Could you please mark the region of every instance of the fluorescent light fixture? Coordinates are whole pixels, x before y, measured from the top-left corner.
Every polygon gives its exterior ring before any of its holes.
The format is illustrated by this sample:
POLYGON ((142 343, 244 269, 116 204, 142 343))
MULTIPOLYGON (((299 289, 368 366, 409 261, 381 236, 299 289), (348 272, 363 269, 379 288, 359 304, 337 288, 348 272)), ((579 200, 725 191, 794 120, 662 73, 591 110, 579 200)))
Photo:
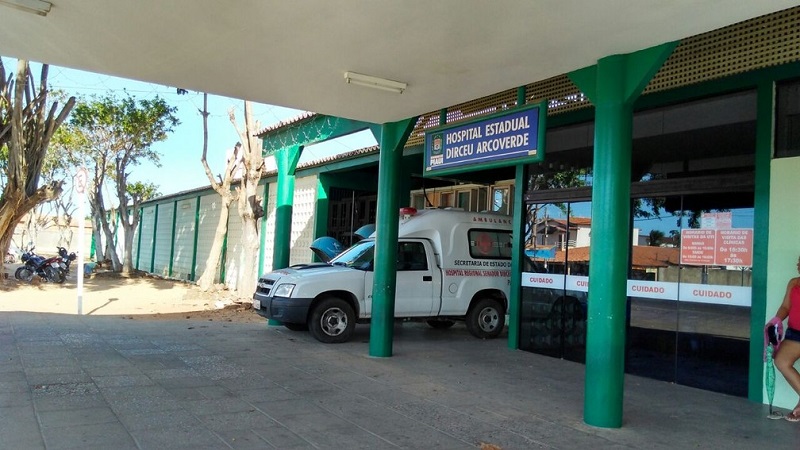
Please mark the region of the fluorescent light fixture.
POLYGON ((3 5, 17 9, 42 16, 46 16, 52 6, 51 2, 40 0, 0 0, 0 5, 3 5))
POLYGON ((349 84, 354 84, 381 90, 402 94, 407 87, 407 83, 404 83, 386 79, 376 77, 353 72, 345 72, 344 75, 345 81, 349 84))

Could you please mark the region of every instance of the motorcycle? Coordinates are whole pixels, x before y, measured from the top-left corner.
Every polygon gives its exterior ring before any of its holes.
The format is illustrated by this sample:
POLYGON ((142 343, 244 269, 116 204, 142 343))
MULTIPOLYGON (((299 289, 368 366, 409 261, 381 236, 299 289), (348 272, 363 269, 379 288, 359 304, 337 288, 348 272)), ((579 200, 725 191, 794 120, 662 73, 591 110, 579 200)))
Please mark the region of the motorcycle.
POLYGON ((48 258, 35 254, 33 251, 35 247, 31 247, 22 254, 21 259, 24 265, 18 268, 15 272, 15 278, 29 282, 37 275, 45 281, 62 284, 66 279, 66 274, 67 268, 65 263, 61 260, 61 256, 56 256, 48 258))
POLYGON ((70 266, 71 262, 75 260, 77 256, 75 252, 69 252, 66 248, 58 246, 58 252, 60 260, 63 264, 63 268, 67 276, 70 271, 70 266))

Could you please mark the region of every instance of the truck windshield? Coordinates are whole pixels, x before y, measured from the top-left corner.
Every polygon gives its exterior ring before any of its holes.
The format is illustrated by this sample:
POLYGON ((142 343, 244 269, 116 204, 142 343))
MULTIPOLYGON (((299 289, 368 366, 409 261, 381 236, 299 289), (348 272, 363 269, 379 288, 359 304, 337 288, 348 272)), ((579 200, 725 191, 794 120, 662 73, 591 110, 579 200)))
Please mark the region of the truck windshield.
POLYGON ((361 270, 371 270, 374 250, 374 241, 361 241, 343 252, 330 261, 330 264, 335 265, 348 267, 361 270))

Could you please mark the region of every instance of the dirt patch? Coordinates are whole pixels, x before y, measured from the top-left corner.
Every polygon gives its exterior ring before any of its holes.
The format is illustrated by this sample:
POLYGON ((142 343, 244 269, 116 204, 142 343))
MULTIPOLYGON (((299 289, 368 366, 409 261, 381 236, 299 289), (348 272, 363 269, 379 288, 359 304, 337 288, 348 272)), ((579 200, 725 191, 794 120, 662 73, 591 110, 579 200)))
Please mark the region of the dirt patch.
POLYGON ((78 296, 76 275, 71 273, 64 284, 43 283, 38 280, 28 283, 13 279, 13 273, 18 265, 6 265, 7 278, 0 280, 0 311, 21 311, 64 314, 78 314, 79 307, 82 315, 120 316, 125 319, 140 320, 199 320, 258 323, 267 321, 253 312, 249 296, 241 296, 218 285, 208 292, 202 292, 194 284, 178 280, 170 280, 139 273, 126 277, 114 272, 100 272, 84 279, 82 295, 78 296))
POLYGON ((266 323, 265 319, 254 312, 251 304, 244 303, 228 305, 221 309, 193 311, 173 313, 136 315, 126 315, 120 316, 124 319, 137 320, 199 320, 246 323, 266 323))

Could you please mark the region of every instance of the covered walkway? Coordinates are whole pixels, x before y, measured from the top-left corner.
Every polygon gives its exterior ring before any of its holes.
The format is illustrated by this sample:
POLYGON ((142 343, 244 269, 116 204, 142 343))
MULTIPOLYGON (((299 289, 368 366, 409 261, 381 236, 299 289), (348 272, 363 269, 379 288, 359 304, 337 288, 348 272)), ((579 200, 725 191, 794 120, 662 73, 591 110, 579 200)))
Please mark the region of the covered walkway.
POLYGON ((372 449, 413 448, 470 449, 489 443, 503 449, 552 448, 677 448, 796 449, 800 440, 800 427, 788 422, 765 419, 769 407, 738 398, 626 375, 625 420, 621 430, 589 427, 582 421, 584 372, 579 364, 506 348, 504 340, 477 341, 460 324, 446 332, 410 323, 395 326, 395 358, 367 358, 369 326, 358 326, 354 340, 343 345, 321 345, 308 334, 255 324, 183 321, 131 321, 118 318, 7 312, 0 319, 0 448, 113 448, 117 449, 208 448, 355 448, 372 449))

